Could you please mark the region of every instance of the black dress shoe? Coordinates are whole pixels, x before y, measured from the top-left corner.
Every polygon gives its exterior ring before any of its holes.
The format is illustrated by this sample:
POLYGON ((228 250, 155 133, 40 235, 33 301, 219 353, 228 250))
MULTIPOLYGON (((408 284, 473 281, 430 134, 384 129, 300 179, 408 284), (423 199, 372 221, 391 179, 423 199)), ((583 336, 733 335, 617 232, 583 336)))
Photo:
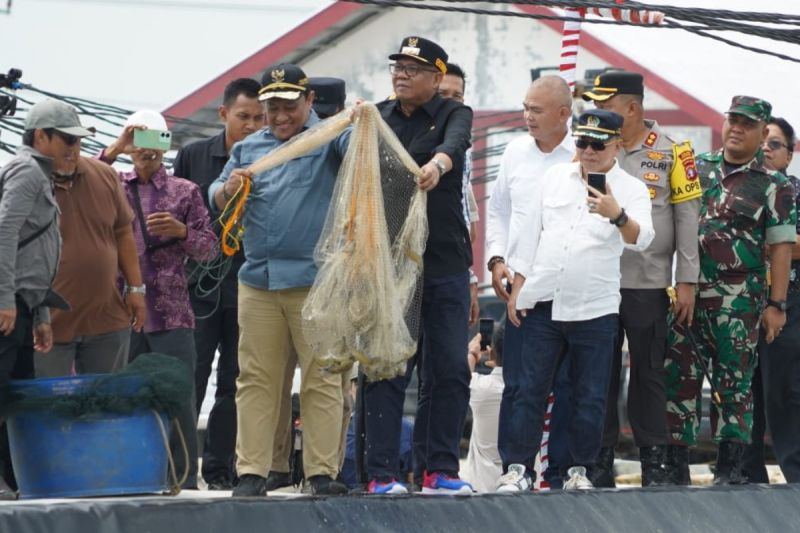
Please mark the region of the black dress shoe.
POLYGON ((309 477, 309 482, 312 489, 312 494, 317 495, 342 495, 350 493, 346 486, 342 483, 333 479, 330 476, 320 475, 309 477))
POLYGON ((290 474, 282 472, 270 471, 267 478, 266 483, 266 491, 273 491, 284 487, 288 487, 292 485, 290 474))
POLYGON ((2 477, 0 477, 0 501, 9 501, 18 499, 18 492, 11 489, 2 477))
POLYGON ((231 480, 223 478, 218 478, 207 482, 207 490, 212 491, 228 491, 233 490, 234 486, 231 480))
POLYGON ((245 474, 240 477, 239 484, 233 489, 232 494, 233 497, 259 497, 266 496, 266 480, 264 477, 253 474, 245 474))

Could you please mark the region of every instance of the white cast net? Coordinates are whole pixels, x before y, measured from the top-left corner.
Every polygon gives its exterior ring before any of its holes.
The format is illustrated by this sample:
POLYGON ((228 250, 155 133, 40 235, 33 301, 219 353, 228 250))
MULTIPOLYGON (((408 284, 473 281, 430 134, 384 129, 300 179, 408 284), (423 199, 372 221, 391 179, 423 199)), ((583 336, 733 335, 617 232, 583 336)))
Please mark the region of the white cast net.
POLYGON ((323 368, 336 372, 346 371, 356 360, 369 379, 384 379, 404 374, 406 361, 416 352, 420 315, 422 261, 427 235, 426 196, 416 185, 419 168, 381 117, 375 105, 365 103, 357 107, 357 117, 351 134, 349 147, 339 172, 326 222, 315 251, 319 271, 303 309, 306 339, 318 355, 323 368))
MULTIPOLYGON (((327 218, 315 251, 315 258, 319 271, 303 309, 304 331, 307 340, 319 359, 323 369, 334 372, 347 371, 356 360, 369 379, 385 379, 404 374, 407 360, 416 352, 421 308, 421 278, 427 233, 426 196, 416 185, 420 169, 382 118, 374 104, 364 103, 355 109, 356 118, 345 157, 339 172, 327 218)), ((251 165, 248 169, 255 174, 268 170, 311 151, 333 140, 349 126, 352 110, 345 110, 293 138, 251 165)))

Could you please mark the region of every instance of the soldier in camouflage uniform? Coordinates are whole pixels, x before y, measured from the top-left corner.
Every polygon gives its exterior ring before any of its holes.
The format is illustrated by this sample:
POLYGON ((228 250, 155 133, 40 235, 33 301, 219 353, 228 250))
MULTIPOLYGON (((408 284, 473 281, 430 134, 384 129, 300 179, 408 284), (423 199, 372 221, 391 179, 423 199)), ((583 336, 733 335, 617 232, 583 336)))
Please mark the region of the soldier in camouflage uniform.
POLYGON ((699 425, 700 393, 703 377, 696 357, 702 357, 711 369, 713 382, 721 396, 721 405, 711 405, 711 423, 714 441, 719 444, 714 484, 740 483, 746 481, 741 472, 741 461, 752 427, 751 382, 755 364, 759 325, 764 328, 767 342, 771 342, 786 322, 785 309, 792 246, 795 241, 796 213, 792 186, 782 174, 766 169, 761 144, 766 136, 771 107, 767 101, 745 96, 735 96, 723 125, 723 150, 698 156, 697 163, 703 192, 699 226, 700 274, 694 320, 690 327, 700 352, 695 355, 683 326, 674 327, 665 366, 667 389, 667 415, 671 438, 676 452, 667 470, 675 482, 689 484, 688 447, 695 444, 699 425), (767 248, 769 244, 771 286, 767 294, 767 248))
POLYGON ((617 157, 620 167, 646 184, 652 203, 652 216, 656 237, 644 252, 626 250, 621 257, 621 292, 619 344, 613 361, 612 376, 606 409, 606 420, 602 448, 593 480, 595 486, 614 486, 613 468, 614 450, 619 434, 618 402, 622 356, 622 339, 627 336, 630 358, 630 376, 627 399, 628 414, 636 445, 640 451, 643 487, 667 482, 661 465, 665 462, 668 442, 664 369, 668 327, 672 320, 666 288, 673 284, 673 257, 676 256, 675 278, 678 295, 675 311, 679 323, 692 316, 699 270, 697 233, 701 191, 690 142, 674 142, 655 121, 645 120, 643 104, 644 90, 643 75, 634 72, 610 71, 597 76, 593 88, 582 95, 584 99, 594 101, 596 107, 613 111, 624 117, 622 132, 623 149, 617 157))

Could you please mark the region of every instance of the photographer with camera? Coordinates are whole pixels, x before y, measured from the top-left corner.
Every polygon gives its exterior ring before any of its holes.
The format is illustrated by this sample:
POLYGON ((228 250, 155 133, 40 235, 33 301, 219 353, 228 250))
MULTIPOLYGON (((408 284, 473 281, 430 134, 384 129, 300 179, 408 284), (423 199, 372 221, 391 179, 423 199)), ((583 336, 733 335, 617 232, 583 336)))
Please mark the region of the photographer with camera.
POLYGON ((510 447, 504 461, 507 472, 500 480, 499 491, 513 490, 521 485, 530 486, 542 431, 546 403, 560 355, 569 366, 572 389, 582 393, 572 395, 572 414, 568 431, 568 447, 574 466, 569 469, 565 489, 592 488, 587 473, 597 459, 602 437, 606 398, 618 325, 620 269, 619 259, 624 249, 644 250, 654 238, 649 196, 645 185, 619 168, 615 158, 620 149, 621 116, 605 110, 591 110, 581 115, 574 133, 578 162, 552 166, 544 176, 523 225, 527 230, 513 237, 509 247, 509 267, 516 272, 508 305, 509 321, 516 327, 520 326, 520 315, 526 316, 522 330, 522 371, 528 386, 520 400, 530 407, 510 421, 522 435, 526 431, 533 446, 510 447), (520 297, 521 288, 528 283, 533 288, 520 297))

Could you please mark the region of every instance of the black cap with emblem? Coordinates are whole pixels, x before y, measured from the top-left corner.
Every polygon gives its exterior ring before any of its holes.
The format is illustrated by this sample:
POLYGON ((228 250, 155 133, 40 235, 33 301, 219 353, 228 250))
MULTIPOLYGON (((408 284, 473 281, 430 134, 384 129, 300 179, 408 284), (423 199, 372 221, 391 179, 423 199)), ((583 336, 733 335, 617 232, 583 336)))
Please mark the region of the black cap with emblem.
POLYGON ((626 94, 643 96, 644 92, 643 77, 640 73, 622 71, 609 71, 601 74, 596 77, 592 89, 583 94, 582 98, 587 101, 604 101, 618 94, 626 94))
POLYGON ((576 137, 588 137, 602 141, 606 141, 615 136, 619 136, 624 119, 621 115, 607 110, 599 109, 592 109, 586 111, 579 116, 573 135, 576 137))
POLYGON ((264 74, 261 81, 262 87, 259 92, 259 100, 262 101, 272 98, 278 98, 290 100, 294 100, 308 91, 308 85, 309 81, 306 75, 301 68, 293 64, 283 63, 269 68, 264 74))
POLYGON ((417 60, 417 61, 434 66, 443 73, 447 73, 447 68, 448 54, 437 43, 421 37, 411 36, 403 39, 399 52, 389 56, 389 60, 396 60, 406 58, 417 60))

